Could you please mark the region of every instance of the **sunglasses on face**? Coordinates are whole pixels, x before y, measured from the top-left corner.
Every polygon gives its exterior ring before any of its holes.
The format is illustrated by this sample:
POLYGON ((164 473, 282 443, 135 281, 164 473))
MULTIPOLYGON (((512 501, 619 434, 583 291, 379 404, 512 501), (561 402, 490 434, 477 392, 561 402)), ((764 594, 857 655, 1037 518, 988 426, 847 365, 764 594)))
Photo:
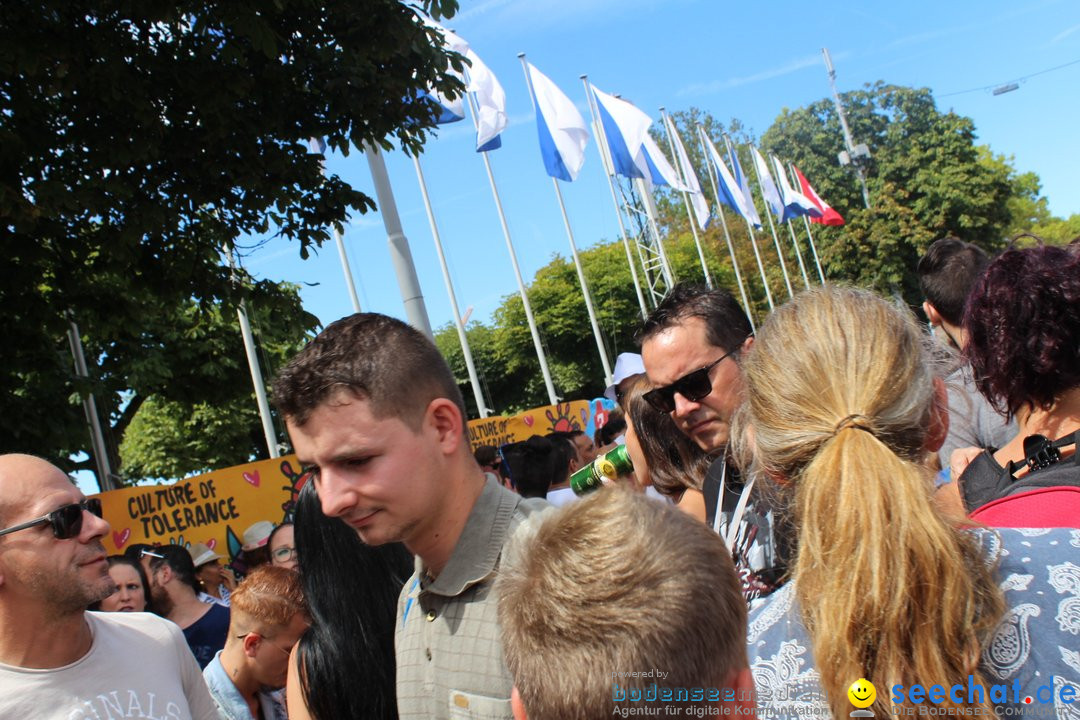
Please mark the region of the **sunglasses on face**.
POLYGON ((709 376, 710 371, 718 364, 739 350, 741 343, 735 350, 730 351, 711 363, 685 375, 668 385, 653 389, 641 396, 655 409, 664 413, 670 413, 674 411, 676 406, 674 396, 677 392, 691 402, 699 402, 712 392, 712 382, 709 376))
POLYGON ((92 498, 77 503, 66 505, 38 518, 1 530, 0 536, 48 523, 51 524, 54 535, 57 539, 69 539, 79 535, 82 528, 83 512, 87 511, 98 517, 102 517, 102 505, 100 499, 92 498))

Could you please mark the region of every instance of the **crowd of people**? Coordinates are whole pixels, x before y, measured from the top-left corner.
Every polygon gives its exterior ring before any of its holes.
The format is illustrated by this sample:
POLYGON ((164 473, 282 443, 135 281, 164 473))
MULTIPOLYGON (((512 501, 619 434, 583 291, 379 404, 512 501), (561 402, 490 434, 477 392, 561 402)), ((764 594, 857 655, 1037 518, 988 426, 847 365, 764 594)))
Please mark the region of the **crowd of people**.
POLYGON ((1009 249, 992 259, 972 244, 947 237, 932 244, 919 264, 926 324, 909 308, 866 290, 830 285, 801 292, 754 329, 730 292, 676 285, 639 329, 640 354, 621 354, 608 395, 620 408, 592 439, 581 432, 554 433, 501 447, 469 448, 463 400, 453 374, 430 340, 397 319, 356 313, 328 326, 280 372, 273 397, 307 477, 291 524, 256 523, 244 536, 244 563, 230 563, 206 545, 132 546, 124 556, 105 557, 101 506, 46 460, 20 454, 0 459, 0 717, 185 719, 500 718, 563 720, 633 715, 805 717, 1007 714, 1080 717, 1080 339, 1080 246, 1009 249), (569 478, 623 444, 634 473, 580 497, 569 478))

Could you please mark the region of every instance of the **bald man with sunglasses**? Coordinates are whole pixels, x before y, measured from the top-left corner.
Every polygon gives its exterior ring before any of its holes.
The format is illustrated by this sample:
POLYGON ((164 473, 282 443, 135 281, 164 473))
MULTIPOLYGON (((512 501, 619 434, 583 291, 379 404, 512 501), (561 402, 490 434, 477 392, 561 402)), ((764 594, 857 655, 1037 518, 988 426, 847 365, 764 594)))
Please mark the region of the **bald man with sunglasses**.
POLYGON ((745 482, 727 454, 733 415, 742 401, 744 387, 739 358, 753 346, 752 325, 737 301, 729 292, 685 284, 676 285, 641 327, 637 335, 648 380, 653 388, 642 397, 657 411, 669 414, 679 429, 715 458, 702 484, 706 505, 706 520, 723 538, 732 552, 748 603, 765 597, 778 588, 785 571, 774 535, 772 513, 751 482, 745 482))
POLYGON ((215 708, 197 666, 177 626, 148 613, 91 613, 85 607, 114 593, 101 539, 111 528, 101 516, 101 501, 86 498, 62 471, 42 459, 26 455, 0 455, 0 701, 0 717, 50 720, 115 717, 151 717, 175 720, 210 720, 216 718, 215 708))

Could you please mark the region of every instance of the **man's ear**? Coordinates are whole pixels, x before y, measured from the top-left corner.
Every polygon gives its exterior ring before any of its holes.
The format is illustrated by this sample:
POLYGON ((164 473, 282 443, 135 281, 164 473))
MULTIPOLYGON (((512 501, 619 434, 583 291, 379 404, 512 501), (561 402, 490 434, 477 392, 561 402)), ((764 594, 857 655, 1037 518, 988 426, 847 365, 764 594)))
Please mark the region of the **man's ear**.
POLYGON ((516 685, 512 689, 511 697, 510 699, 513 716, 515 720, 527 720, 527 715, 523 703, 516 685))
POLYGON ((262 639, 257 633, 252 632, 244 636, 243 641, 244 656, 253 658, 256 655, 258 648, 261 643, 262 639))
POLYGON ((928 301, 924 301, 922 304, 922 308, 927 317, 929 322, 932 326, 939 327, 943 324, 943 318, 933 305, 928 301))
POLYGON ((936 376, 933 380, 934 386, 934 398, 932 403, 929 427, 924 446, 927 451, 937 453, 944 444, 948 434, 950 423, 948 407, 948 392, 943 379, 936 376))
POLYGON ((745 708, 748 710, 742 713, 735 713, 745 716, 756 717, 756 695, 752 672, 748 667, 743 667, 735 676, 731 686, 735 691, 735 706, 745 708))
POLYGON ((429 403, 425 416, 425 422, 437 435, 439 444, 445 454, 449 454, 457 450, 461 444, 464 431, 464 419, 458 406, 452 401, 446 398, 436 398, 429 403))

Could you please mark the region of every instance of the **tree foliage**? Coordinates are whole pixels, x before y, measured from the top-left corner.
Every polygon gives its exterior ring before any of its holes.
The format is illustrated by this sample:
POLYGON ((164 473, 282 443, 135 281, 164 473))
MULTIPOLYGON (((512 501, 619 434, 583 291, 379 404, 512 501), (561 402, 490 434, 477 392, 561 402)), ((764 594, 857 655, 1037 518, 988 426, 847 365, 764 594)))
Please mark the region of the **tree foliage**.
MULTIPOLYGON (((188 416, 201 402, 227 409, 248 382, 234 314, 242 298, 274 319, 265 323, 283 341, 296 342, 316 321, 302 310, 294 290, 231 272, 221 253, 243 236, 277 233, 296 240, 300 255, 327 239, 330 225, 372 207, 372 201, 338 176, 323 177, 321 158, 307 149, 308 137, 322 138, 342 153, 366 143, 387 146, 390 137, 413 151, 424 142, 434 109, 421 95, 431 86, 452 95, 462 86, 447 73, 448 63, 460 68, 461 58, 443 51, 412 5, 389 0, 326 4, 304 0, 257 4, 208 2, 17 0, 0 4, 0 253, 0 291, 7 333, 0 355, 0 383, 5 389, 0 411, 1 450, 40 453, 69 470, 93 466, 70 458, 90 446, 78 398, 93 391, 108 426, 112 466, 118 468, 117 446, 135 416, 150 398, 158 417, 188 416), (65 336, 70 320, 77 321, 91 373, 87 380, 75 379, 65 336)), ((187 466, 152 470, 171 474, 198 469, 222 453, 193 454, 187 466)), ((453 14, 455 0, 424 0, 416 6, 434 14, 453 14)), ((237 443, 231 456, 246 459, 252 443, 237 443)))

